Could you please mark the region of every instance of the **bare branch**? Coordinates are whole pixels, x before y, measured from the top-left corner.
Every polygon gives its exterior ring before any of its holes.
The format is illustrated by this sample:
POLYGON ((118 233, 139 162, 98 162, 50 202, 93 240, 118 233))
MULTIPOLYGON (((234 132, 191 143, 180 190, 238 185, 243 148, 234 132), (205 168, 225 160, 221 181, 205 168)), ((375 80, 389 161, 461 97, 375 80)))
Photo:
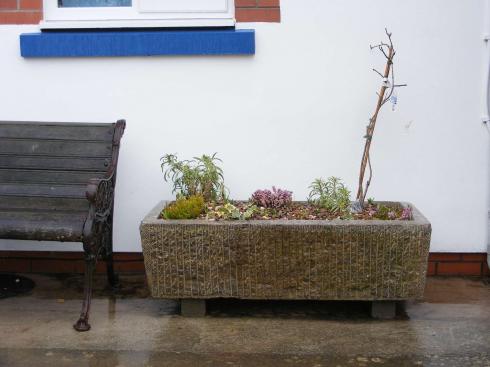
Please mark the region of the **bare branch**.
POLYGON ((380 47, 384 47, 389 48, 390 46, 390 45, 383 42, 378 43, 380 44, 370 45, 371 50, 372 49, 378 48, 380 47))
POLYGON ((384 74, 373 68, 376 73, 385 80, 389 80, 389 83, 385 83, 380 87, 380 91, 376 93, 378 97, 377 105, 373 114, 369 121, 364 138, 366 139, 362 158, 359 176, 359 184, 357 194, 357 201, 362 207, 368 192, 369 187, 371 183, 373 174, 370 157, 370 149, 377 120, 379 113, 382 108, 391 98, 396 88, 406 86, 406 84, 395 84, 394 57, 396 53, 393 45, 392 34, 385 27, 385 32, 388 39, 388 43, 382 42, 369 48, 373 49, 377 48, 382 53, 386 60, 384 74), (367 168, 369 173, 368 179, 364 183, 364 177, 367 168))
POLYGON ((391 59, 391 57, 387 55, 383 48, 384 47, 379 46, 381 47, 378 47, 378 48, 383 54, 388 61, 392 60, 391 59))
POLYGON ((380 77, 384 78, 384 75, 380 72, 374 68, 372 70, 377 73, 380 77))
POLYGON ((367 181, 366 182, 366 187, 362 197, 362 203, 364 203, 366 198, 367 194, 371 181, 373 172, 372 169, 370 157, 369 151, 368 153, 368 160, 367 158, 368 163, 369 173, 369 177, 367 181))

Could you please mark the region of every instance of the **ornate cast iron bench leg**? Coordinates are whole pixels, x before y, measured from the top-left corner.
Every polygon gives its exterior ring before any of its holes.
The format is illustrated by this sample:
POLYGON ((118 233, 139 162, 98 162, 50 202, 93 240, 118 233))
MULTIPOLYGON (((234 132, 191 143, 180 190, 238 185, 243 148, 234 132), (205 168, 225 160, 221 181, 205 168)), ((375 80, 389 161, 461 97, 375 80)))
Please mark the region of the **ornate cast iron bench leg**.
POLYGON ((86 198, 90 202, 89 211, 83 229, 83 236, 82 240, 86 257, 86 261, 84 298, 81 314, 79 320, 75 323, 74 328, 78 331, 86 331, 90 330, 90 326, 88 322, 92 293, 93 279, 96 263, 100 256, 107 261, 107 266, 108 280, 111 286, 117 285, 117 278, 114 273, 113 258, 112 252, 113 250, 112 235, 114 203, 114 191, 116 179, 116 170, 119 147, 120 140, 126 123, 122 120, 117 122, 114 133, 112 146, 113 154, 113 159, 109 167, 107 175, 103 178, 98 178, 90 179, 86 191, 86 198))
POLYGON ((87 255, 85 260, 86 264, 85 272, 84 289, 84 298, 82 306, 82 309, 79 320, 73 325, 75 329, 80 332, 86 331, 90 330, 90 325, 88 322, 92 295, 93 281, 93 277, 95 270, 97 260, 96 255, 91 254, 87 255))
POLYGON ((111 286, 117 285, 117 278, 114 273, 113 258, 112 228, 114 187, 115 178, 114 176, 108 179, 99 179, 91 180, 88 187, 86 195, 91 204, 86 222, 85 220, 83 235, 83 244, 86 257, 86 261, 84 299, 81 314, 79 320, 75 323, 74 328, 78 331, 86 331, 90 330, 90 326, 88 322, 92 295, 93 282, 93 278, 97 261, 101 257, 107 261, 107 272, 108 280, 111 286))
POLYGON ((112 215, 104 221, 97 222, 95 229, 95 237, 87 236, 88 240, 84 245, 86 255, 85 262, 84 298, 80 317, 74 325, 75 330, 81 332, 90 330, 91 326, 88 322, 93 289, 93 277, 95 272, 97 261, 101 254, 106 262, 108 282, 112 288, 116 288, 118 284, 118 278, 114 271, 113 259, 112 224, 112 215))

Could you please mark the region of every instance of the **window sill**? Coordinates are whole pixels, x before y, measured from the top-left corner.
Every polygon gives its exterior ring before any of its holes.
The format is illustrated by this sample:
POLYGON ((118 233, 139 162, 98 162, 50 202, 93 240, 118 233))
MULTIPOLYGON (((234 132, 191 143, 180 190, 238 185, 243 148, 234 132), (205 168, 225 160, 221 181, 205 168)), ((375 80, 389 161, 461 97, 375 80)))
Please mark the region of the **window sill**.
POLYGON ((191 55, 255 55, 255 30, 247 30, 223 29, 221 30, 178 30, 92 31, 70 31, 48 32, 21 34, 20 39, 21 56, 25 58, 48 57, 112 57, 135 56, 191 55))
POLYGON ((195 18, 191 19, 162 19, 158 20, 152 19, 139 19, 107 20, 69 20, 65 21, 57 20, 42 20, 39 24, 41 30, 62 30, 71 31, 91 29, 95 29, 116 30, 125 29, 129 30, 134 29, 144 29, 185 28, 200 27, 201 29, 205 27, 235 27, 236 23, 234 18, 218 18, 198 19, 195 18))

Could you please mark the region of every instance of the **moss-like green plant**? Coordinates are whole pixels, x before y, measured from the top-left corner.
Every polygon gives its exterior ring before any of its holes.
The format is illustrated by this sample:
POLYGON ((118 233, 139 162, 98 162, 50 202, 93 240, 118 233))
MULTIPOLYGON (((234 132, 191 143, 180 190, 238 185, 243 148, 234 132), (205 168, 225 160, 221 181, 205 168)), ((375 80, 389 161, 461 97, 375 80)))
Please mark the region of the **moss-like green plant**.
POLYGON ((166 219, 193 219, 198 218, 205 209, 205 205, 203 197, 199 195, 194 195, 187 198, 183 197, 179 198, 175 201, 166 206, 162 213, 162 217, 166 219))
POLYGON ((335 177, 331 177, 326 180, 320 178, 313 181, 309 188, 311 189, 308 199, 309 202, 326 209, 334 213, 337 213, 341 215, 346 215, 350 212, 349 210, 351 202, 350 201, 350 192, 341 179, 335 177))
POLYGON ((193 195, 200 195, 204 198, 205 202, 218 202, 226 200, 226 189, 224 183, 223 171, 217 164, 222 161, 217 157, 215 152, 212 156, 204 155, 200 157, 195 157, 191 160, 178 160, 177 156, 173 154, 167 154, 161 158, 161 167, 164 174, 165 181, 172 181, 173 185, 173 193, 177 193, 177 197, 189 197, 193 195))

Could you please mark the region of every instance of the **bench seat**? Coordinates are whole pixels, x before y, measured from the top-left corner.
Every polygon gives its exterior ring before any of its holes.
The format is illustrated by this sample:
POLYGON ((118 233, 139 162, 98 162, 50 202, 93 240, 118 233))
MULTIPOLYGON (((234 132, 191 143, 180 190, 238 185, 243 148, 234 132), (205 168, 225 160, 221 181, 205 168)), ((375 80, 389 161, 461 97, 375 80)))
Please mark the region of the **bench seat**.
POLYGON ((23 240, 55 241, 68 242, 82 242, 84 224, 87 217, 87 211, 69 211, 47 210, 9 210, 11 211, 0 210, 0 238, 5 238, 23 240))

